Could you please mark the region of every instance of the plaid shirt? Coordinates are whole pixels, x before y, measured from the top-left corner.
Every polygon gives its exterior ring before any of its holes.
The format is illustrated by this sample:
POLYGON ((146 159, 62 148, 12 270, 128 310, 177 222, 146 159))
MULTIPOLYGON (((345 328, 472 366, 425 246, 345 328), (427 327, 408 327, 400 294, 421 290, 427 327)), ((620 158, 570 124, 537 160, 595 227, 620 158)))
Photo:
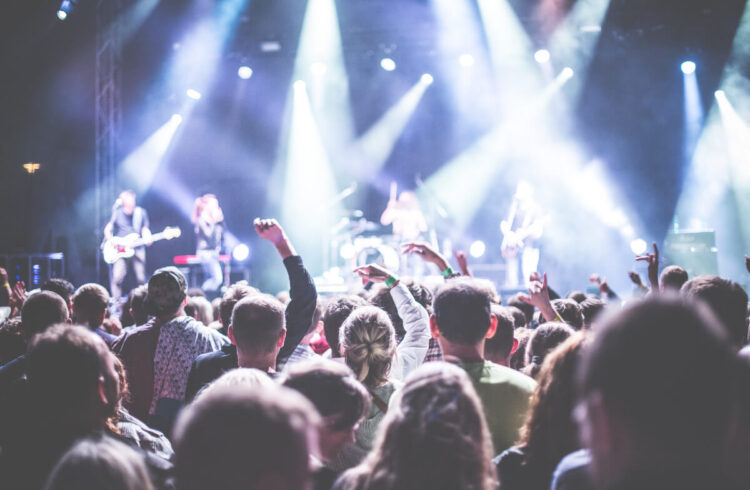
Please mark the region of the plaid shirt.
POLYGON ((433 338, 429 338, 429 347, 426 355, 423 362, 442 361, 443 359, 443 355, 441 349, 437 340, 433 338))
POLYGON ((312 350, 312 348, 307 345, 298 345, 286 361, 280 366, 277 365, 277 370, 280 371, 284 370, 286 367, 302 361, 317 359, 322 358, 312 350))

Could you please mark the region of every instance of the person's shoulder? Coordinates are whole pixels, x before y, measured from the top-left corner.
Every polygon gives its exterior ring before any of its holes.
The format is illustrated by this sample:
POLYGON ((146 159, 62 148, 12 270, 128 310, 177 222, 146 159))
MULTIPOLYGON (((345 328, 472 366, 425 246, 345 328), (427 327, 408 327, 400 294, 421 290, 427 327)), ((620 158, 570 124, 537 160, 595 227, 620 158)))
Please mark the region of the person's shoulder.
POLYGON ((195 364, 197 366, 207 365, 217 363, 236 356, 236 347, 232 345, 227 345, 218 350, 202 354, 196 357, 195 364))
POLYGON ((523 466, 526 456, 524 452, 519 447, 511 447, 502 452, 501 454, 492 460, 495 465, 498 473, 498 477, 503 481, 521 483, 517 481, 521 476, 523 470, 523 466))
POLYGON ((498 383, 514 385, 522 389, 530 392, 534 390, 536 386, 534 379, 518 371, 511 368, 494 363, 490 361, 485 361, 484 370, 484 375, 480 381, 481 382, 492 384, 498 383))
POLYGON ((129 344, 151 336, 155 333, 155 326, 152 321, 150 321, 143 325, 123 330, 122 334, 113 340, 111 346, 112 350, 116 352, 122 350, 125 346, 129 344))

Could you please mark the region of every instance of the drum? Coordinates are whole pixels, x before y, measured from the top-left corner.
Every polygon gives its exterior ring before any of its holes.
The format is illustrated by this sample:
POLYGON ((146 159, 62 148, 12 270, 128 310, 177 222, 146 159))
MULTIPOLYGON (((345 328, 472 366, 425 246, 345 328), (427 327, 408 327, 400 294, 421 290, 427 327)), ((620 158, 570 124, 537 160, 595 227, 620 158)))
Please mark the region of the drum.
POLYGON ((359 237, 354 240, 354 244, 356 263, 357 268, 371 263, 375 263, 383 266, 391 271, 399 271, 400 257, 397 249, 392 246, 382 237, 375 236, 373 237, 359 237))

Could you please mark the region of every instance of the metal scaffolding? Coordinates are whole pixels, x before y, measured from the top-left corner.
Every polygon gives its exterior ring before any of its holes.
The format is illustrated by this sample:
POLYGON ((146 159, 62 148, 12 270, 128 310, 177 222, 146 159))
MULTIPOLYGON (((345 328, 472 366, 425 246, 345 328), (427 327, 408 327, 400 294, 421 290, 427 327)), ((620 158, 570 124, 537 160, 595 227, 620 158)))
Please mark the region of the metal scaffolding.
MULTIPOLYGON (((117 17, 125 0, 97 0, 96 7, 95 114, 95 220, 97 243, 101 242, 105 225, 109 217, 109 209, 115 198, 116 175, 115 174, 119 153, 120 130, 122 125, 122 115, 120 89, 121 85, 121 68, 122 42, 120 28, 117 17)), ((97 279, 102 280, 102 261, 97 253, 96 264, 97 279)))

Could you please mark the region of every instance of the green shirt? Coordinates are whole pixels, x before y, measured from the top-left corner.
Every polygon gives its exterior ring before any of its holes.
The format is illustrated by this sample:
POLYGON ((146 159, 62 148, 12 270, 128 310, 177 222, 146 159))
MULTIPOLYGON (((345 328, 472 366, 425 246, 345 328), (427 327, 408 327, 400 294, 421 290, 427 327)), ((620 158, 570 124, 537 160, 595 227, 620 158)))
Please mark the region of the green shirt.
POLYGON ((499 454, 515 444, 519 437, 519 430, 525 421, 531 396, 536 386, 536 382, 531 378, 515 370, 486 361, 459 364, 469 375, 482 402, 488 426, 494 444, 494 454, 499 454))

